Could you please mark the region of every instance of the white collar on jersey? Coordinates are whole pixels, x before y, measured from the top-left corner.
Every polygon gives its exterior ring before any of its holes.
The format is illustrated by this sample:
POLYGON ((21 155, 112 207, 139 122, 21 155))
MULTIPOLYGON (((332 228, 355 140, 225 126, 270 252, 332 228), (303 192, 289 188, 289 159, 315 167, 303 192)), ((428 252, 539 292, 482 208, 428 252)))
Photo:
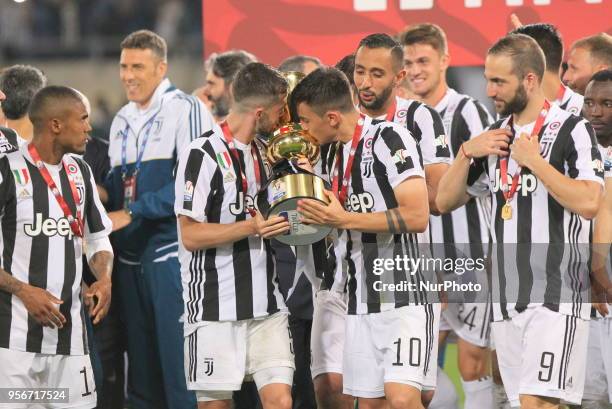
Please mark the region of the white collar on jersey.
POLYGON ((434 108, 438 113, 445 109, 447 107, 451 97, 458 93, 453 89, 449 87, 448 86, 446 92, 443 97, 434 108))

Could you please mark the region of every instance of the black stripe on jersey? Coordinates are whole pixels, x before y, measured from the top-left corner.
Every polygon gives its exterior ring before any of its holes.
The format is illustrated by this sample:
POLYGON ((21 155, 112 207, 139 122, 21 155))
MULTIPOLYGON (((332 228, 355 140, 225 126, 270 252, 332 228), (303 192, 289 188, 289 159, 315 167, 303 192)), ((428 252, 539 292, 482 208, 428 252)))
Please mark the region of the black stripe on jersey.
MULTIPOLYGON (((436 110, 431 107, 427 105, 423 104, 423 107, 428 110, 432 118, 434 134, 433 137, 436 138, 442 135, 446 135, 446 133, 442 119, 436 110)), ((450 158, 450 147, 447 145, 436 145, 436 151, 435 156, 439 158, 443 157, 446 158, 450 158)))
POLYGON ((565 323, 564 338, 560 363, 558 381, 558 389, 562 390, 564 389, 565 381, 564 373, 566 369, 564 364, 566 361, 566 354, 569 349, 569 337, 571 318, 573 318, 569 316, 565 316, 565 323))
POLYGON ((84 188, 85 190, 85 200, 84 217, 91 233, 96 233, 104 230, 105 227, 102 221, 102 215, 95 203, 94 198, 94 190, 96 187, 91 184, 91 171, 88 165, 81 159, 73 157, 77 164, 83 177, 84 188))
MULTIPOLYGON (((398 204, 393 189, 390 184, 388 178, 386 168, 389 164, 382 163, 376 155, 373 155, 374 162, 373 165, 373 169, 376 180, 387 209, 392 209, 398 207, 398 204)), ((389 127, 384 129, 389 129, 394 133, 385 132, 379 128, 377 132, 373 137, 372 146, 374 146, 379 138, 380 137, 389 150, 392 157, 394 152, 405 149, 402 138, 389 127)), ((410 163, 413 166, 412 160, 410 163)), ((361 157, 356 155, 356 157, 361 157)))
POLYGON ((558 387, 562 390, 565 390, 565 388, 567 377, 567 371, 572 352, 576 331, 577 321, 577 317, 567 316, 566 317, 565 334, 561 360, 560 367, 558 387))
POLYGON ((186 302, 185 306, 187 317, 187 323, 193 323, 196 321, 199 311, 199 301, 201 301, 201 294, 199 286, 202 281, 203 277, 202 261, 203 251, 199 249, 199 251, 192 252, 191 258, 189 264, 189 268, 190 276, 188 288, 189 298, 186 302))
MULTIPOLYGON (((365 275, 363 284, 365 285, 367 306, 368 313, 373 313, 380 312, 380 295, 374 288, 374 282, 380 278, 373 274, 375 259, 379 258, 378 253, 377 238, 377 234, 373 233, 369 233, 361 232, 361 241, 363 245, 363 263, 365 275)), ((351 176, 350 183, 352 190, 352 195, 361 195, 366 193, 363 185, 363 181, 361 173, 361 160, 363 152, 364 140, 363 138, 357 146, 354 157, 360 159, 353 166, 351 170, 351 176)), ((361 207, 359 212, 366 213, 370 213, 369 209, 365 210, 361 207)), ((372 144, 372 146, 375 142, 375 137, 372 144)))
POLYGON ((489 123, 489 117, 486 110, 478 101, 474 100, 474 104, 478 113, 481 124, 483 128, 487 127, 489 123))
POLYGON ((441 214, 442 228, 444 248, 444 255, 454 260, 457 258, 457 251, 456 247, 451 244, 455 243, 454 232, 453 219, 451 213, 441 214))
MULTIPOLYGON (((203 301, 203 306, 201 320, 208 321, 218 321, 219 317, 219 288, 218 273, 215 262, 216 256, 216 248, 207 248, 204 253, 204 270, 201 269, 201 259, 195 267, 199 270, 195 272, 196 276, 200 277, 205 273, 204 290, 204 294, 197 298, 198 303, 194 303, 196 309, 195 313, 198 314, 199 305, 199 301, 203 301)), ((207 202, 205 213, 207 217, 207 221, 211 223, 220 223, 224 190, 221 170, 217 167, 211 181, 211 188, 207 202)), ((214 161, 216 157, 213 147, 210 143, 205 143, 203 149, 214 161)), ((194 287, 199 292, 201 278, 195 280, 194 287)))
MULTIPOLYGON (((406 147, 398 133, 390 126, 387 127, 379 128, 376 135, 373 138, 372 147, 377 142, 378 138, 382 139, 389 150, 391 158, 396 153, 406 150, 406 147)), ((396 161, 395 165, 397 169, 397 173, 400 174, 415 167, 411 157, 407 157, 402 161, 396 161)), ((357 156, 357 157, 361 158, 361 155, 357 156)), ((385 168, 390 164, 386 164, 385 168)), ((386 174, 386 171, 382 174, 386 174)))
MULTIPOLYGON (((574 178, 579 177, 579 172, 576 167, 576 163, 578 156, 574 141, 572 137, 572 132, 576 126, 582 119, 571 114, 562 125, 558 132, 557 137, 558 138, 564 137, 562 141, 565 148, 562 156, 555 159, 566 160, 568 169, 567 173, 569 177, 574 178)), ((598 150, 597 145, 593 131, 590 126, 585 126, 591 138, 592 146, 592 152, 596 157, 598 154, 598 150)), ((565 174, 564 166, 560 171, 565 174)), ((553 157, 553 153, 551 151, 551 161, 553 157)), ((598 175, 603 177, 603 173, 598 175)))
MULTIPOLYGON (((17 219, 16 212, 16 187, 7 156, 0 159, 0 173, 3 180, 0 186, 0 211, 3 247, 3 253, 0 257, 2 268, 9 274, 11 274, 13 255, 15 247, 17 219)), ((4 291, 0 291, 0 312, 0 332, 0 347, 5 348, 9 348, 12 317, 12 295, 4 291)))
POLYGON ((408 108, 406 114, 406 127, 411 133, 413 137, 417 143, 418 146, 422 138, 422 132, 415 119, 415 114, 417 109, 423 104, 417 101, 413 101, 408 108))
MULTIPOLYGON (((504 318, 510 318, 507 311, 506 288, 505 260, 504 247, 501 243, 504 233, 504 221, 501 216, 502 203, 506 203, 501 188, 498 192, 494 193, 496 205, 494 220, 491 221, 491 225, 495 230, 496 237, 498 238, 497 250, 498 266, 499 294, 499 301, 501 312, 504 318)), ((496 163, 496 172, 501 172, 499 165, 499 159, 496 163)))
POLYGON ((423 167, 423 160, 422 151, 420 145, 422 138, 422 131, 418 125, 415 119, 415 114, 417 109, 423 104, 417 101, 412 101, 406 113, 406 127, 410 132, 417 143, 417 149, 419 156, 421 167, 423 167))
POLYGON ((275 287, 279 285, 279 281, 278 276, 274 274, 276 270, 275 263, 274 253, 271 246, 270 240, 264 240, 264 244, 266 251, 267 256, 266 259, 267 289, 268 299, 267 309, 267 313, 271 315, 279 311, 274 293, 275 287))
POLYGON ((81 337, 82 335, 83 350, 85 354, 89 354, 89 347, 86 328, 86 317, 85 306, 83 302, 82 295, 83 294, 79 294, 79 298, 81 306, 80 317, 81 317, 82 327, 82 332, 81 337))
MULTIPOLYGON (((257 161, 256 165, 259 169, 259 173, 261 178, 259 187, 257 188, 260 188, 266 184, 268 179, 263 157, 262 157, 260 149, 255 141, 252 141, 253 145, 257 148, 255 150, 257 161)), ((255 197, 254 200, 255 202, 255 197)))
POLYGON ((4 154, 13 152, 19 150, 19 146, 17 134, 13 129, 2 127, 0 127, 0 154, 4 154))
MULTIPOLYGON (((524 196, 517 190, 515 197, 517 210, 517 233, 516 264, 519 280, 518 296, 516 305, 516 309, 519 313, 525 310, 530 301, 530 297, 533 286, 533 273, 530 262, 532 246, 531 247, 532 239, 531 235, 532 227, 532 196, 528 194, 524 196)), ((526 168, 522 168, 521 173, 522 180, 525 180, 525 176, 532 173, 526 168)), ((506 177, 505 174, 500 177, 506 177)))
POLYGON ((459 103, 453 115, 451 123, 450 135, 449 135, 453 156, 456 157, 460 148, 461 144, 470 139, 471 133, 469 128, 462 113, 463 109, 470 98, 465 96, 459 103))
MULTIPOLYGON (((253 267, 251 262, 249 241, 248 237, 233 243, 233 250, 232 259, 235 277, 234 283, 235 287, 236 315, 237 320, 249 319, 253 317, 253 289, 252 284, 253 280, 252 269, 253 267)), ((244 158, 244 152, 237 149, 240 163, 240 168, 244 170, 244 175, 236 178, 238 183, 240 179, 240 186, 236 188, 238 193, 242 191, 242 176, 246 177, 246 166, 244 158)), ((244 212, 236 216, 236 222, 242 221, 246 220, 246 213, 244 212)), ((246 206, 246 192, 243 194, 238 194, 237 204, 241 198, 244 201, 243 206, 246 206)), ((234 160, 233 161, 237 176, 240 173, 234 160)))
MULTIPOLYGON (((71 335, 73 324, 71 320, 72 296, 72 288, 76 279, 76 262, 82 262, 80 257, 78 261, 75 258, 75 242, 77 238, 73 236, 72 239, 64 238, 64 277, 61 294, 61 298, 64 302, 59 307, 60 313, 66 317, 66 322, 61 329, 58 329, 58 335, 57 354, 62 355, 69 355, 71 347, 71 335)), ((60 181, 60 190, 70 210, 71 214, 76 214, 76 204, 72 195, 70 184, 65 169, 63 168, 59 171, 60 181)), ((85 321, 81 324, 85 325, 85 321)))
POLYGON ((428 371, 431 357, 431 353, 433 346, 433 338, 434 340, 433 332, 434 316, 433 311, 433 307, 430 305, 424 305, 424 309, 426 317, 425 334, 425 356, 423 368, 423 375, 426 376, 428 371))
MULTIPOLYGON (((194 148, 190 150, 185 167, 184 176, 185 183, 190 182, 195 190, 199 177, 204 157, 204 152, 200 149, 196 149, 194 148)), ((193 209, 193 200, 183 200, 183 209, 190 211, 193 209)), ((216 156, 212 156, 213 160, 216 156)))
MULTIPOLYGON (((559 306, 558 302, 561 298, 561 287, 560 278, 562 261, 564 256, 565 249, 564 216, 565 209, 550 193, 547 200, 548 204, 548 237, 549 245, 547 253, 546 268, 546 286, 544 296, 544 306, 554 311, 559 311, 559 306)), ((557 134, 556 139, 551 149, 549 164, 562 174, 565 174, 564 154, 563 152, 566 142, 562 140, 563 136, 568 135, 568 130, 564 131, 565 123, 557 134)))
POLYGON ((571 213, 568 231, 568 235, 570 252, 570 256, 568 268, 568 274, 570 282, 570 286, 572 291, 572 314, 577 317, 580 312, 582 301, 581 293, 580 274, 581 266, 584 262, 582 259, 580 252, 580 246, 578 243, 578 239, 582 229, 582 219, 574 213, 571 213))
MULTIPOLYGON (((43 234, 32 237, 29 266, 28 283, 33 286, 44 289, 46 288, 47 280, 47 268, 49 252, 49 237, 43 234)), ((35 220, 37 214, 41 213, 43 221, 49 218, 49 200, 56 200, 50 199, 49 188, 36 167, 26 160, 26 164, 31 178, 32 188, 33 215, 35 220)), ((42 345, 43 335, 43 327, 35 321, 32 316, 28 313, 28 328, 26 346, 26 351, 40 353, 42 345)), ((68 321, 69 316, 64 315, 68 321)))
POLYGON ((345 260, 348 266, 347 279, 348 295, 349 293, 347 310, 348 314, 356 315, 357 309, 357 291, 356 268, 355 264, 351 257, 352 247, 352 239, 350 230, 346 230, 347 237, 346 242, 346 251, 345 260))

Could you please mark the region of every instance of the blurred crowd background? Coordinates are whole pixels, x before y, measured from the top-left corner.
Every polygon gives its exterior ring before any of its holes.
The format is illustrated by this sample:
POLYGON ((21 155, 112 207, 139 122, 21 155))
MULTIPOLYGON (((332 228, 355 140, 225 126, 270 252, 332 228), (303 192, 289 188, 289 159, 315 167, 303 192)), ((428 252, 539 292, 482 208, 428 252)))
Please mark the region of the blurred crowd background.
POLYGON ((151 29, 164 37, 168 43, 170 64, 169 76, 179 88, 189 92, 203 83, 202 70, 202 0, 0 0, 0 67, 16 64, 32 64, 45 72, 51 84, 69 84, 85 93, 92 101, 92 117, 95 136, 106 138, 112 117, 126 101, 118 76, 119 44, 126 35, 141 28, 151 29))

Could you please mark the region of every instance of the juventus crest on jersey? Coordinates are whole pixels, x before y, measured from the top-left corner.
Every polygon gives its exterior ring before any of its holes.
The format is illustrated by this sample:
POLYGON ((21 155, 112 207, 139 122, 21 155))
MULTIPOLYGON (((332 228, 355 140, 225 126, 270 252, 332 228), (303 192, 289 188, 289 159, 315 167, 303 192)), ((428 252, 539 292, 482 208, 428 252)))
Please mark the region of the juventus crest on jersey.
MULTIPOLYGON (((204 321, 234 321, 268 316, 286 308, 278 289, 275 263, 269 241, 252 236, 230 244, 191 252, 187 251, 180 240, 179 255, 181 266, 187 330, 194 329, 204 321)), ((177 215, 187 216, 199 222, 229 224, 250 219, 249 208, 255 205, 255 197, 259 188, 255 170, 256 165, 262 178, 259 184, 264 184, 269 171, 264 163, 262 153, 259 149, 252 149, 252 144, 244 145, 234 140, 241 163, 236 162, 219 126, 210 132, 192 142, 179 161, 175 187, 175 211, 177 215), (247 179, 248 192, 243 193, 242 171, 247 179)))
MULTIPOLYGON (((490 156, 484 160, 473 162, 468 179, 468 193, 475 196, 492 193, 491 232, 494 245, 491 255, 493 274, 493 295, 495 320, 500 320, 514 315, 533 305, 543 304, 552 310, 576 317, 588 319, 589 309, 582 305, 588 301, 589 249, 591 222, 563 207, 548 191, 544 185, 527 169, 520 170, 516 194, 510 203, 513 216, 507 220, 502 219, 501 214, 506 201, 502 191, 502 177, 506 177, 509 185, 518 169, 517 163, 512 158, 508 162, 507 175, 501 175, 499 157, 490 156)), ((576 180, 594 181, 603 185, 603 166, 593 131, 588 122, 563 110, 552 104, 539 135, 541 156, 560 173, 576 180)), ((533 124, 514 128, 515 135, 530 134, 533 124)), ((507 126, 509 117, 494 123, 490 128, 495 129, 507 126)))
MULTIPOLYGON (((68 321, 60 330, 43 327, 28 316, 28 312, 19 298, 8 293, 0 291, 0 347, 45 354, 82 355, 87 353, 87 346, 81 295, 83 238, 74 235, 70 225, 61 208, 27 151, 27 145, 23 145, 19 150, 0 158, 0 252, 2 268, 20 281, 46 290, 64 302, 58 308, 68 321)), ((66 165, 45 165, 74 215, 77 208, 83 216, 85 225, 84 240, 95 240, 107 237, 111 230, 111 223, 98 197, 91 170, 83 160, 66 154, 63 159, 66 165), (76 203, 73 199, 69 178, 75 183, 78 197, 76 203)))

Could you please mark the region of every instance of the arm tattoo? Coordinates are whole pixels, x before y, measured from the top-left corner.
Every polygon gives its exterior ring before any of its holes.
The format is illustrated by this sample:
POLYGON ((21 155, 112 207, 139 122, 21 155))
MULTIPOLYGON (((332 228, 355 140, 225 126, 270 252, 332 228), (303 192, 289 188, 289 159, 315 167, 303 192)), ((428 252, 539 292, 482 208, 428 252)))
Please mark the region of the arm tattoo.
POLYGON ((13 276, 2 269, 0 269, 0 291, 4 291, 11 294, 15 294, 23 288, 25 284, 19 280, 13 277, 13 276))
POLYGON ((93 273, 97 279, 101 279, 105 276, 111 277, 113 262, 113 254, 108 251, 99 251, 93 255, 89 262, 89 266, 90 266, 93 273))
POLYGON ((385 211, 386 216, 389 230, 390 233, 394 234, 398 234, 405 233, 409 232, 408 228, 405 223, 401 215, 400 211, 396 208, 385 211))
POLYGON ((396 233, 396 225, 392 215, 391 211, 385 211, 386 219, 387 217, 388 228, 390 233, 396 233))
POLYGON ((403 233, 407 233, 410 231, 405 223, 403 218, 399 210, 400 209, 395 208, 390 211, 396 216, 399 228, 399 232, 403 233))

